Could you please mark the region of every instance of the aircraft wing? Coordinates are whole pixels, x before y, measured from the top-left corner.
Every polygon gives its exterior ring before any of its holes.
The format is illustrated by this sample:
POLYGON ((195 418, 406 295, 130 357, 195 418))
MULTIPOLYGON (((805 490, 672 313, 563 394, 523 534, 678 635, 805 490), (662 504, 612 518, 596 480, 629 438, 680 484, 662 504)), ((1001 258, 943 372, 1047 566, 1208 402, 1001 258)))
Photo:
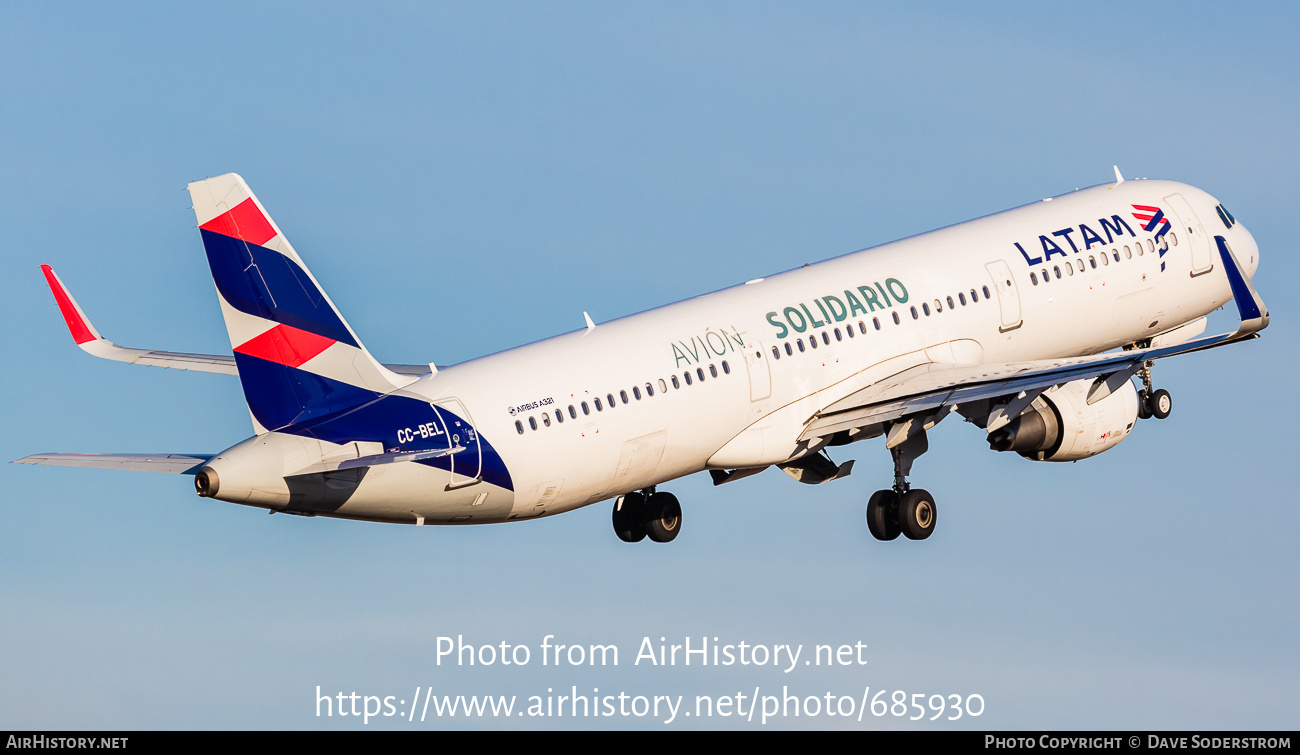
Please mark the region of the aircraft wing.
MULTIPOLYGON (((73 338, 79 347, 93 356, 133 364, 238 376, 234 355, 199 354, 124 347, 102 337, 77 303, 61 280, 49 265, 41 265, 42 270, 73 338)), ((397 373, 417 376, 431 372, 430 365, 385 364, 387 368, 397 373)))
POLYGON ((108 454, 86 453, 45 453, 32 455, 15 461, 12 463, 50 465, 180 474, 194 474, 216 454, 108 454))
POLYGON ((917 366, 853 393, 823 408, 809 420, 798 439, 807 440, 912 416, 932 415, 937 419, 958 406, 982 400, 1006 398, 988 417, 987 429, 994 431, 1014 419, 1043 391, 1057 385, 1090 378, 1094 381, 1088 395, 1089 405, 1104 398, 1138 372, 1146 361, 1213 348, 1255 338, 1268 323, 1268 311, 1221 236, 1216 238, 1242 322, 1237 331, 1173 345, 1088 356, 1001 364, 966 365, 926 364, 917 366))

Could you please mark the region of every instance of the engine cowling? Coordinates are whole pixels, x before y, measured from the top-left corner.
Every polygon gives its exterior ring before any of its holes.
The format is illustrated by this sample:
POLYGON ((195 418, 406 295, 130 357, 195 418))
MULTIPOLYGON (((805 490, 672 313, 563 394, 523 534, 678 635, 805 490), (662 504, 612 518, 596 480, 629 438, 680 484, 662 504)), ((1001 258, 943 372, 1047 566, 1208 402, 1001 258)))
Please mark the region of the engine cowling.
POLYGON ((991 450, 1015 452, 1030 460, 1065 462, 1091 457, 1111 448, 1128 436, 1136 422, 1138 414, 1138 396, 1132 381, 1128 381, 1103 399, 1089 406, 1086 398, 1093 381, 1088 379, 1071 382, 1044 392, 1018 417, 1005 427, 988 435, 991 450))

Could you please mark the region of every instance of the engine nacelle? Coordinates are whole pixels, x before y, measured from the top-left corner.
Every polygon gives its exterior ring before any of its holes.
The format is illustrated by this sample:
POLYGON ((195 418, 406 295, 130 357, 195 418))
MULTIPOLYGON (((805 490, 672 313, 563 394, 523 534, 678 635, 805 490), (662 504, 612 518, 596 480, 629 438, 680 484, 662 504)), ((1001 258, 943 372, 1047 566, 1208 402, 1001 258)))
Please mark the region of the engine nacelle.
POLYGON ((1094 380, 1085 378, 1044 392, 1018 417, 1009 424, 987 436, 991 447, 995 451, 1013 451, 1030 460, 1066 462, 1091 457, 1115 446, 1131 432, 1138 415, 1138 396, 1132 381, 1128 381, 1103 399, 1088 406, 1086 398, 1094 380))

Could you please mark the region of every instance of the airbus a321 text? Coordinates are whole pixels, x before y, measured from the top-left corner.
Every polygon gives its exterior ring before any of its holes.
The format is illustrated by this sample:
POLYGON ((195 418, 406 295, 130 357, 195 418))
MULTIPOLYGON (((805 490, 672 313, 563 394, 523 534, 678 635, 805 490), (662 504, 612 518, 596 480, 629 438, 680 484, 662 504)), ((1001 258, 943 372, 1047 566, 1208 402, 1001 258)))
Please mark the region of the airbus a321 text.
POLYGON ((600 324, 546 340, 448 367, 382 364, 370 355, 242 177, 231 173, 188 185, 234 355, 202 355, 120 347, 100 335, 51 268, 41 266, 74 339, 91 355, 137 364, 238 375, 256 434, 216 454, 37 454, 19 462, 192 474, 198 495, 293 514, 412 524, 476 524, 531 519, 613 499, 613 527, 623 541, 671 541, 682 527, 682 506, 663 484, 704 470, 720 485, 776 466, 801 483, 818 484, 847 477, 854 462, 833 463, 826 448, 879 438, 895 463, 892 484, 870 496, 865 513, 870 532, 879 540, 927 538, 938 520, 934 498, 907 482, 914 461, 928 449, 927 431, 954 412, 985 431, 991 448, 1037 461, 1075 461, 1107 451, 1131 434, 1138 419, 1169 416, 1171 395, 1152 384, 1153 360, 1252 339, 1268 324, 1268 312, 1251 283, 1260 255, 1251 234, 1212 195, 1184 183, 1123 179, 1117 167, 1114 181, 600 324), (1204 338, 1207 314, 1232 301, 1242 322, 1235 332, 1204 338))

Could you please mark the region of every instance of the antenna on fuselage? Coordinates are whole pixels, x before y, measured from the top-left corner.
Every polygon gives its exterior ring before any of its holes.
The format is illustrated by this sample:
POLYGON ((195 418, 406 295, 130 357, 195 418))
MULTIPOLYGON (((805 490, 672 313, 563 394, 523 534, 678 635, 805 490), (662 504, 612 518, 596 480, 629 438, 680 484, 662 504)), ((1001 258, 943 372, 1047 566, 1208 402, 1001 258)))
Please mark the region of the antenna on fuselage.
POLYGON ((1120 171, 1117 165, 1113 165, 1115 175, 1116 179, 1116 183, 1111 187, 1112 189, 1116 186, 1122 184, 1125 180, 1120 171))

